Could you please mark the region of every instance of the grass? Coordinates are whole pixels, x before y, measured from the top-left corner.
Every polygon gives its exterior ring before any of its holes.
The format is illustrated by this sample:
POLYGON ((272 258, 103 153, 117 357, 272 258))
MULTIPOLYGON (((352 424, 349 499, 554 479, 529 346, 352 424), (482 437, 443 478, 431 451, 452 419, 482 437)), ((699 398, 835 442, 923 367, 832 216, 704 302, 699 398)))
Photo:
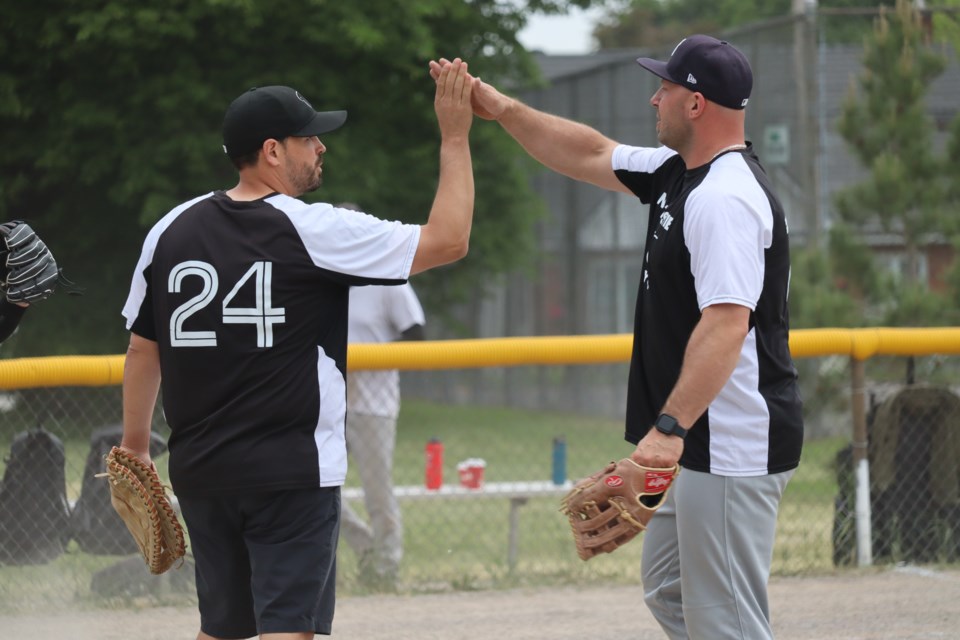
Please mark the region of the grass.
MULTIPOLYGON (((517 567, 511 572, 506 564, 509 503, 503 499, 403 503, 405 526, 405 557, 402 577, 408 583, 450 587, 458 581, 465 584, 489 586, 575 582, 638 578, 641 545, 624 547, 615 554, 582 563, 574 553, 567 522, 558 511, 556 499, 535 498, 520 508, 520 542, 517 567)), ((568 446, 568 478, 577 479, 593 472, 606 461, 628 455, 633 447, 624 441, 622 421, 561 414, 480 407, 453 407, 406 401, 398 428, 395 479, 398 485, 423 483, 424 445, 430 437, 438 437, 445 443, 445 482, 456 482, 455 462, 473 456, 487 460, 486 478, 491 481, 551 479, 552 438, 563 435, 568 446)), ((837 484, 833 466, 836 452, 848 443, 845 438, 832 438, 806 443, 802 463, 788 487, 782 503, 773 571, 784 575, 832 570, 832 510, 837 484)), ((345 574, 349 577, 353 555, 343 546, 345 574)), ((359 484, 351 471, 347 485, 359 484)))
POLYGON ((832 546, 833 502, 837 492, 837 482, 834 468, 836 453, 849 443, 846 438, 835 437, 805 443, 801 463, 786 489, 780 508, 778 520, 777 540, 774 550, 773 572, 779 574, 811 573, 832 570, 832 546))
MULTIPOLYGON (((458 590, 597 582, 638 582, 641 544, 628 545, 614 554, 582 563, 575 554, 569 529, 555 498, 535 498, 519 508, 519 542, 517 564, 511 568, 507 562, 509 501, 500 497, 461 501, 404 501, 405 555, 401 572, 401 589, 410 592, 458 590)), ((484 458, 487 481, 551 480, 553 438, 564 436, 567 444, 567 476, 573 480, 590 474, 607 461, 628 455, 633 446, 624 441, 621 420, 489 407, 464 407, 405 400, 398 428, 394 478, 397 484, 421 484, 424 480, 424 446, 434 436, 444 443, 444 482, 457 483, 456 462, 468 458, 484 458)), ((779 574, 831 571, 832 506, 837 484, 832 466, 836 452, 846 444, 844 437, 807 443, 800 468, 789 485, 782 504, 773 570, 779 574)), ((139 602, 97 600, 88 589, 93 573, 120 560, 115 556, 96 557, 79 551, 73 542, 65 554, 47 565, 31 567, 0 567, 0 610, 67 604, 86 606, 139 606, 139 602)), ((63 437, 66 452, 68 495, 77 498, 89 448, 89 430, 76 429, 76 437, 63 437)), ((340 594, 364 593, 356 578, 356 558, 344 542, 338 553, 340 594)), ((359 486, 356 469, 348 473, 347 486, 359 486)), ((165 455, 157 460, 160 470, 166 472, 165 455)))
POLYGON ((395 483, 400 484, 418 484, 424 481, 424 448, 429 438, 438 437, 444 444, 444 482, 457 483, 456 463, 467 458, 483 458, 487 463, 485 478, 489 481, 550 480, 552 476, 552 445, 554 437, 564 437, 567 443, 568 455, 568 477, 575 478, 592 473, 601 461, 627 455, 633 447, 623 440, 623 425, 617 420, 488 407, 460 407, 405 400, 398 427, 395 467, 395 483))

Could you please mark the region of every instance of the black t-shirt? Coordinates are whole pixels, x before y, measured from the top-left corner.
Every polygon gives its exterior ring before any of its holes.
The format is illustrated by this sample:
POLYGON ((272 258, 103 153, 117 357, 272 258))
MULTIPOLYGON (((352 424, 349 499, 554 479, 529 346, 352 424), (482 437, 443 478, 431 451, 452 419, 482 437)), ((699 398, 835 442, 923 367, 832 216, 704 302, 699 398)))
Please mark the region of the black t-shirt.
POLYGON ((784 213, 752 149, 721 154, 706 165, 688 171, 679 155, 670 149, 619 146, 613 155, 613 169, 620 180, 650 208, 642 277, 638 294, 628 393, 626 439, 636 444, 647 432, 679 378, 687 343, 705 308, 714 304, 737 304, 751 309, 748 332, 737 365, 729 380, 688 435, 681 463, 686 468, 727 476, 754 476, 785 471, 798 466, 803 438, 802 412, 797 376, 789 350, 789 322, 787 302, 790 274, 788 231, 784 213))
POLYGON ((348 295, 350 285, 403 283, 407 279, 419 240, 419 226, 383 221, 365 214, 321 204, 308 205, 291 197, 275 194, 253 202, 235 202, 219 191, 182 204, 159 221, 147 236, 123 313, 132 332, 159 343, 164 413, 171 430, 169 467, 174 491, 180 495, 205 495, 343 484, 346 471, 344 430, 348 295))

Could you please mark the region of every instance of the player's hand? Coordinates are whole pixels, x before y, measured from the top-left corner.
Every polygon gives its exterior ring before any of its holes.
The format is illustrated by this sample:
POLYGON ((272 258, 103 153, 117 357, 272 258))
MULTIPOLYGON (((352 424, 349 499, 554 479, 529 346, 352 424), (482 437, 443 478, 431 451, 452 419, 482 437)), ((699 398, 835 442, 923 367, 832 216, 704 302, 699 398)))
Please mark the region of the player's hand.
POLYGON ((464 137, 468 135, 473 118, 473 111, 471 105, 472 83, 467 72, 467 64, 458 58, 442 68, 436 82, 435 109, 443 138, 447 138, 459 136, 464 137))
POLYGON ((665 434, 652 427, 649 432, 640 440, 631 456, 634 462, 643 466, 657 468, 665 468, 672 467, 678 463, 684 448, 684 440, 678 436, 665 434))
POLYGON ((131 456, 138 458, 146 464, 156 470, 156 467, 151 458, 149 450, 140 451, 122 444, 117 447, 131 456))
MULTIPOLYGON (((471 102, 474 114, 478 117, 488 120, 495 120, 499 118, 509 105, 510 99, 502 94, 492 86, 483 82, 480 78, 467 74, 467 78, 472 84, 472 93, 471 102)), ((430 61, 429 65, 431 77, 437 82, 445 66, 453 63, 442 57, 439 61, 430 61)))

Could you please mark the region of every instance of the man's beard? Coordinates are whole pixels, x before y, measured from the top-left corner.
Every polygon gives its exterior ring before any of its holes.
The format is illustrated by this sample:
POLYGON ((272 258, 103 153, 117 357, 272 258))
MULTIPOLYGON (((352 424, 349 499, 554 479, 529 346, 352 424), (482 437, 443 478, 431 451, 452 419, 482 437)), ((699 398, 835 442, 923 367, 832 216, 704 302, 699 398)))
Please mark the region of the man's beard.
POLYGON ((320 167, 314 166, 307 170, 305 170, 291 180, 292 183, 296 188, 300 195, 318 190, 322 183, 322 174, 317 172, 320 167))

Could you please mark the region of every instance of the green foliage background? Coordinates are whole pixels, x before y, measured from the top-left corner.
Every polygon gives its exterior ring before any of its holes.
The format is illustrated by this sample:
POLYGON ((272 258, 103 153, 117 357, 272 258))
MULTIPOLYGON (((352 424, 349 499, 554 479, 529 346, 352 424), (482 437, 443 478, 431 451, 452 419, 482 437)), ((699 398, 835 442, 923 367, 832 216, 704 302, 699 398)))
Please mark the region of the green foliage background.
MULTIPOLYGON (((779 18, 791 14, 794 0, 714 0, 707 2, 700 0, 621 0, 610 2, 605 16, 595 30, 595 35, 602 48, 649 47, 675 44, 691 33, 714 34, 750 23, 779 18)), ((825 11, 837 10, 842 11, 873 8, 891 4, 892 0, 817 0, 817 9, 825 11)), ((849 40, 851 33, 846 28, 827 27, 828 37, 849 40)))
MULTIPOLYGON (((220 150, 220 122, 227 103, 250 86, 281 83, 297 87, 319 109, 346 108, 350 114, 347 127, 326 136, 325 186, 310 197, 332 202, 351 200, 378 217, 425 222, 436 184, 438 138, 427 61, 442 56, 464 56, 474 72, 510 90, 537 83, 535 64, 515 38, 531 11, 556 12, 572 6, 605 6, 609 12, 594 34, 602 47, 649 46, 672 42, 693 31, 713 32, 788 13, 790 0, 699 2, 691 0, 424 0, 418 2, 302 0, 39 0, 0 3, 0 133, 5 153, 0 156, 0 220, 27 219, 48 242, 68 276, 87 289, 83 297, 58 295, 31 310, 18 333, 1 345, 0 356, 123 353, 128 339, 120 313, 146 228, 175 205, 198 194, 234 185, 235 172, 220 150)), ((881 275, 857 237, 864 222, 879 219, 890 229, 906 223, 907 239, 917 244, 931 231, 960 238, 955 206, 960 199, 960 118, 952 122, 942 155, 930 142, 931 128, 923 108, 926 89, 943 68, 939 48, 928 46, 928 23, 918 26, 904 4, 889 13, 883 30, 867 15, 846 39, 866 41, 864 69, 840 125, 852 148, 873 175, 837 200, 844 219, 832 230, 829 247, 796 250, 791 311, 795 327, 896 323, 937 324, 960 321, 960 262, 947 277, 948 295, 935 294, 881 275)), ((479 124, 472 131, 478 202, 470 256, 456 265, 418 276, 415 282, 430 315, 440 327, 458 305, 482 293, 485 284, 529 264, 534 252, 533 227, 544 206, 530 188, 529 176, 539 169, 499 127, 479 124)), ((958 13, 940 12, 932 17, 933 40, 958 46, 958 13)), ((884 4, 873 0, 824 0, 820 11, 864 9, 884 4)))
MULTIPOLYGON (((426 63, 439 56, 466 58, 473 72, 513 86, 535 82, 535 67, 514 36, 524 23, 526 7, 492 0, 342 1, 322 0, 43 0, 3 3, 0 14, 0 125, 5 153, 0 156, 0 219, 26 219, 42 234, 68 276, 87 289, 83 297, 56 296, 31 311, 18 333, 3 345, 3 357, 79 353, 122 353, 128 339, 120 313, 146 229, 172 207, 192 196, 235 185, 235 171, 221 151, 220 124, 228 102, 251 86, 285 84, 296 87, 319 109, 348 109, 348 126, 327 136, 326 184, 314 196, 325 201, 353 200, 378 217, 421 223, 426 220, 436 185, 439 138, 433 111, 433 86, 426 63)), ((418 277, 418 289, 437 316, 495 274, 521 266, 531 253, 531 226, 543 207, 530 189, 520 149, 496 127, 477 126, 472 133, 478 193, 471 257, 455 266, 418 277)), ((525 4, 548 11, 591 1, 537 0, 525 4)))

